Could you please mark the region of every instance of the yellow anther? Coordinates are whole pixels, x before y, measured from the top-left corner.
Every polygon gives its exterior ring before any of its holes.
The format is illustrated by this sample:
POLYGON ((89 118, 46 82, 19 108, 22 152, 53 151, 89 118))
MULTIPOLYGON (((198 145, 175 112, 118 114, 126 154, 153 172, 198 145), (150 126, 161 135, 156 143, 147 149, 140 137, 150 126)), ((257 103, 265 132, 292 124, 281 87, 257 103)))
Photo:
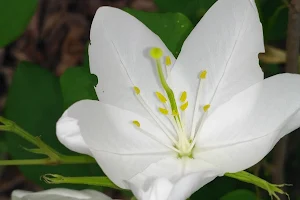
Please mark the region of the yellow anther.
POLYGON ((178 116, 179 115, 177 111, 173 110, 172 113, 173 116, 178 116))
POLYGON ((186 102, 180 106, 180 108, 183 112, 184 111, 186 110, 188 106, 188 102, 186 102))
POLYGON ((141 94, 140 93, 140 89, 138 87, 134 86, 134 90, 137 95, 141 94))
POLYGON ((166 66, 170 66, 172 63, 171 64, 171 60, 170 56, 166 56, 165 61, 166 66))
POLYGON ((182 103, 186 101, 187 97, 187 92, 185 91, 183 92, 182 93, 180 99, 180 100, 182 103))
POLYGON ((207 71, 205 70, 201 72, 200 75, 200 79, 205 79, 207 74, 207 71))
POLYGON ((140 122, 135 120, 136 121, 131 122, 137 127, 140 128, 140 122))
POLYGON ((210 107, 210 104, 208 104, 203 107, 204 112, 207 112, 210 107))
POLYGON ((163 103, 166 103, 167 101, 167 100, 164 95, 159 92, 157 92, 155 93, 157 97, 159 100, 160 101, 163 103))
POLYGON ((167 109, 163 108, 159 108, 160 113, 165 114, 163 115, 168 115, 168 113, 169 113, 167 109))
POLYGON ((150 52, 150 56, 154 59, 159 59, 163 56, 163 52, 162 49, 161 49, 157 47, 152 47, 154 48, 151 48, 150 52))

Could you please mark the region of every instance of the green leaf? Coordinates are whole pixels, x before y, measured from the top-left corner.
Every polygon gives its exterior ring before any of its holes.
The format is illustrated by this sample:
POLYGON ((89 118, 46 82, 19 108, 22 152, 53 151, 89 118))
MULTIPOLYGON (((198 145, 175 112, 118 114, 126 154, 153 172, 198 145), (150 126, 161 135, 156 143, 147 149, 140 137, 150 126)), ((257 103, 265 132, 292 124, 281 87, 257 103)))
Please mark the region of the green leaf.
POLYGON ((282 0, 273 0, 271 1, 266 1, 263 3, 261 3, 261 20, 263 24, 265 40, 266 42, 273 41, 281 40, 285 39, 287 33, 288 13, 288 9, 287 5, 284 4, 282 0))
POLYGON ((178 56, 184 41, 192 30, 193 26, 189 19, 183 15, 179 13, 152 13, 140 11, 129 9, 124 9, 129 13, 138 19, 143 23, 151 30, 159 36, 173 54, 176 58, 178 56))
POLYGON ((60 79, 60 84, 63 96, 64 104, 64 108, 66 109, 74 103, 81 100, 85 99, 98 100, 94 87, 95 86, 97 85, 97 77, 89 73, 89 68, 85 67, 73 67, 75 68, 71 68, 67 69, 60 79))
MULTIPOLYGON (((74 155, 74 153, 68 150, 58 142, 55 131, 56 122, 63 112, 63 100, 60 88, 59 79, 46 70, 36 65, 24 62, 17 67, 13 79, 8 95, 5 111, 5 116, 16 123, 34 136, 40 136, 42 140, 60 152, 69 155, 74 155)), ((26 177, 31 180, 46 188, 55 187, 52 185, 48 185, 40 180, 40 176, 47 173, 60 174, 67 176, 99 176, 103 175, 100 168, 95 164, 93 165, 76 165, 70 166, 66 165, 52 166, 21 166, 20 168, 26 177)), ((36 147, 12 133, 6 133, 6 137, 8 146, 8 150, 13 159, 31 159, 44 158, 45 156, 32 153, 23 149, 23 147, 31 149, 36 147)), ((83 188, 86 186, 72 186, 71 184, 70 188, 83 188)))
POLYGON ((39 1, 37 0, 2 0, 0 3, 0 47, 1 47, 5 46, 13 41, 19 37, 24 31, 30 21, 31 18, 34 13, 36 8, 39 1))
POLYGON ((226 177, 218 177, 213 181, 203 187, 191 196, 191 200, 200 200, 198 199, 213 200, 219 199, 223 196, 229 192, 237 189, 238 184, 240 184, 240 182, 234 179, 226 177))
POLYGON ((242 190, 237 190, 229 193, 222 197, 220 200, 258 200, 255 194, 252 192, 248 190, 244 190, 240 189, 242 190))
POLYGON ((161 12, 178 12, 182 13, 188 17, 195 25, 205 13, 216 1, 217 0, 154 0, 157 6, 161 12))

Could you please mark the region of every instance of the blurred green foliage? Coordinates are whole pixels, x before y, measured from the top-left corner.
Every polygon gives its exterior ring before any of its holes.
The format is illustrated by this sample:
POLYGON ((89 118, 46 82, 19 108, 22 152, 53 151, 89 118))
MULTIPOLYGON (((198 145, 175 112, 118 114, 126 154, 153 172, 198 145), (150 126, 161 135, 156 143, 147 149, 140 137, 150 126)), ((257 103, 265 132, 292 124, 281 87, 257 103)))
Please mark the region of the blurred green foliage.
POLYGON ((39 1, 37 0, 1 0, 0 5, 0 47, 3 47, 12 42, 16 39, 24 32, 34 13, 39 1))
POLYGON ((255 193, 252 192, 248 190, 237 190, 232 192, 231 192, 222 197, 220 200, 260 200, 256 197, 255 193))
POLYGON ((94 88, 97 84, 97 77, 90 74, 89 69, 85 67, 76 67, 74 68, 70 68, 66 70, 64 74, 60 77, 60 84, 63 96, 64 104, 64 109, 66 109, 74 103, 80 100, 85 99, 98 100, 98 98, 94 88))
MULTIPOLYGON (((63 112, 63 99, 58 78, 53 75, 49 71, 31 63, 23 62, 17 67, 9 92, 5 112, 5 116, 16 123, 30 133, 35 136, 41 137, 42 140, 60 152, 68 155, 72 155, 75 153, 70 151, 60 144, 55 133, 55 126, 57 121, 63 112)), ((103 175, 100 168, 95 164, 91 165, 77 165, 71 167, 67 165, 51 166, 21 166, 20 168, 27 178, 47 188, 55 187, 55 185, 50 185, 46 184, 40 180, 40 176, 47 173, 62 174, 65 176, 82 176, 103 175)), ((21 147, 30 148, 35 148, 22 138, 12 133, 7 133, 6 138, 8 146, 8 152, 12 155, 13 159, 34 159, 41 158, 41 155, 37 155, 26 151, 21 147)), ((86 188, 83 186, 78 186, 70 185, 67 187, 76 188, 86 188)))
POLYGON ((227 193, 237 189, 239 181, 226 177, 218 177, 213 181, 209 183, 203 187, 198 191, 191 196, 191 200, 197 200, 201 199, 210 200, 215 200, 220 199, 223 195, 227 194, 227 193))
POLYGON ((154 0, 154 1, 159 9, 160 12, 176 12, 181 13, 188 17, 193 23, 195 25, 201 18, 205 13, 216 1, 217 0, 154 0))
POLYGON ((125 11, 126 11, 138 19, 142 22, 151 30, 159 36, 176 58, 179 54, 183 43, 194 27, 190 20, 187 17, 180 13, 150 13, 126 8, 125 11))
POLYGON ((287 37, 286 36, 288 17, 288 7, 285 1, 286 0, 257 0, 260 7, 260 15, 263 26, 264 32, 264 38, 266 43, 270 42, 274 42, 283 40, 287 37))

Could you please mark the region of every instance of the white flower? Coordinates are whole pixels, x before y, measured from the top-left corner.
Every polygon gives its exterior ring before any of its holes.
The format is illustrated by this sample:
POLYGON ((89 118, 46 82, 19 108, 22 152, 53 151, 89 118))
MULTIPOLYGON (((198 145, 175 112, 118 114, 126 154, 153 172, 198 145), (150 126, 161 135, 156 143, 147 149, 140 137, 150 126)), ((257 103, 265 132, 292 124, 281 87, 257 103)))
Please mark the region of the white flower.
POLYGON ((130 15, 118 9, 106 7, 100 7, 95 16, 91 30, 91 43, 89 50, 91 72, 99 76, 96 91, 100 101, 83 100, 70 107, 57 123, 57 135, 61 143, 73 151, 88 154, 94 157, 108 177, 120 188, 141 187, 151 178, 166 178, 173 184, 178 183, 177 193, 182 195, 170 199, 184 199, 216 177, 228 172, 234 173, 248 168, 260 161, 282 137, 300 126, 300 89, 300 75, 282 74, 263 80, 263 74, 258 63, 258 53, 264 51, 262 28, 254 0, 218 0, 202 19, 186 40, 177 61, 158 37, 139 21, 130 15))
POLYGON ((13 191, 12 196, 12 200, 42 200, 40 199, 47 200, 112 200, 111 198, 105 195, 104 194, 94 190, 85 190, 79 191, 62 188, 58 188, 54 189, 51 189, 39 192, 32 192, 20 190, 17 190, 13 191))

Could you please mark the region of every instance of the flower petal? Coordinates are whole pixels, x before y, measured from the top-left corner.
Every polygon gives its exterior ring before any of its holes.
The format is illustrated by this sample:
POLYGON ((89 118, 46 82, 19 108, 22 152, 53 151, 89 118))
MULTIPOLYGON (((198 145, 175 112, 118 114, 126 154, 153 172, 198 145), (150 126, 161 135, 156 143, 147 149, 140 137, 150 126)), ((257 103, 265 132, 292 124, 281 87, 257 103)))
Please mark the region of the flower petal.
MULTIPOLYGON (((90 38, 91 38, 91 44, 89 47, 90 71, 98 76, 98 84, 96 88, 97 95, 102 102, 127 110, 132 111, 150 119, 152 119, 137 99, 132 88, 135 86, 139 87, 141 91, 141 95, 153 110, 158 113, 158 106, 159 102, 155 95, 156 91, 163 91, 158 78, 156 67, 149 55, 150 48, 154 47, 158 47, 162 49, 166 55, 170 56, 174 60, 172 54, 167 48, 158 36, 151 31, 141 22, 129 14, 117 8, 105 7, 100 7, 97 12, 92 23, 90 38)), ((162 119, 164 120, 168 123, 167 119, 162 119)))
POLYGON ((62 188, 54 188, 56 189, 51 189, 43 191, 37 192, 32 192, 20 190, 17 190, 13 191, 12 196, 12 200, 37 200, 41 199, 50 200, 63 200, 78 199, 82 200, 86 199, 87 200, 112 200, 111 198, 105 195, 104 194, 94 190, 85 190, 79 191, 62 188))
MULTIPOLYGON (((147 182, 145 182, 143 186, 139 185, 138 186, 133 184, 129 182, 130 188, 137 199, 142 200, 167 200, 169 196, 171 191, 172 191, 173 185, 168 179, 164 178, 159 178, 157 179, 148 179, 147 182)), ((177 199, 172 199, 175 200, 177 199)))
POLYGON ((88 147, 83 139, 81 135, 80 128, 78 125, 77 120, 73 118, 68 117, 65 113, 59 120, 56 125, 56 134, 60 142, 69 149, 76 152, 83 154, 92 155, 88 147))
MULTIPOLYGON (((211 109, 215 109, 220 105, 227 101, 236 94, 254 84, 263 80, 263 74, 258 63, 258 53, 264 51, 263 35, 262 28, 254 0, 218 0, 208 11, 201 20, 186 40, 183 46, 180 54, 172 71, 172 80, 177 80, 172 84, 178 92, 188 91, 189 95, 189 107, 193 108, 199 83, 199 75, 201 71, 207 70, 207 75, 205 80, 203 80, 203 87, 200 97, 199 105, 211 104, 211 109)), ((187 117, 191 118, 193 109, 188 109, 187 117)))
MULTIPOLYGON (((281 74, 267 79, 255 85, 240 93, 224 104, 209 116, 203 127, 199 133, 197 144, 197 156, 219 167, 225 172, 237 172, 248 168, 260 161, 273 147, 278 141, 282 137, 286 134, 288 129, 282 131, 287 125, 289 121, 293 119, 299 111, 300 107, 300 92, 298 87, 300 84, 300 76, 291 74, 281 74)), ((292 122, 293 129, 299 127, 300 123, 292 122)))
POLYGON ((202 187, 213 180, 217 177, 216 174, 210 173, 192 173, 183 177, 179 180, 178 180, 170 193, 168 200, 180 200, 187 199, 194 193, 202 187))
POLYGON ((292 117, 282 129, 281 131, 281 135, 283 136, 289 133, 290 133, 300 127, 300 111, 299 111, 293 116, 292 117))
POLYGON ((221 171, 213 165, 201 159, 195 158, 196 159, 185 158, 169 157, 152 164, 142 172, 133 177, 130 181, 131 184, 139 187, 145 183, 150 179, 163 178, 167 179, 173 183, 174 187, 172 190, 168 199, 172 200, 176 200, 187 199, 192 194, 206 184, 211 181, 218 176, 224 175, 221 171))
POLYGON ((72 118, 76 123, 85 142, 102 169, 111 180, 120 187, 125 188, 124 180, 128 180, 129 179, 146 168, 152 163, 164 158, 164 157, 175 154, 162 144, 172 146, 172 144, 165 134, 161 130, 146 119, 135 113, 96 101, 84 100, 74 104, 64 113, 64 117, 72 118), (138 128, 132 123, 136 119, 140 124, 140 128, 138 128), (152 137, 150 137, 141 130, 144 130, 150 133, 152 137), (157 139, 152 139, 154 137, 157 139))

